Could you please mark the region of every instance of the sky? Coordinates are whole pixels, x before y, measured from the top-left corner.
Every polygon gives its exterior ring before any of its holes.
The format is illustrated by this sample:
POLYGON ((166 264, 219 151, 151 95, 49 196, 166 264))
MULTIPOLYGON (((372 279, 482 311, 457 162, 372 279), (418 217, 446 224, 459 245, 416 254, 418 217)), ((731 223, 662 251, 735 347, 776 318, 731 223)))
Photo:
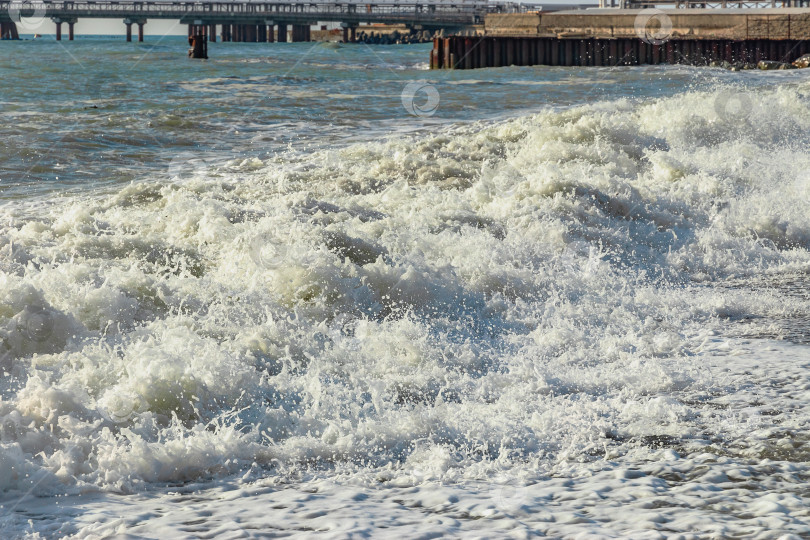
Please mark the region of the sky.
MULTIPOLYGON (((126 29, 122 19, 79 19, 74 28, 75 36, 96 34, 107 35, 125 35, 126 29)), ((187 27, 174 20, 149 19, 144 28, 144 34, 149 35, 187 35, 187 27)), ((35 32, 45 35, 55 34, 55 24, 46 19, 35 32)), ((62 24, 63 40, 67 34, 67 25, 62 24)), ((33 33, 33 31, 20 28, 20 33, 25 34, 33 33)), ((133 36, 137 36, 137 27, 133 24, 133 36)))

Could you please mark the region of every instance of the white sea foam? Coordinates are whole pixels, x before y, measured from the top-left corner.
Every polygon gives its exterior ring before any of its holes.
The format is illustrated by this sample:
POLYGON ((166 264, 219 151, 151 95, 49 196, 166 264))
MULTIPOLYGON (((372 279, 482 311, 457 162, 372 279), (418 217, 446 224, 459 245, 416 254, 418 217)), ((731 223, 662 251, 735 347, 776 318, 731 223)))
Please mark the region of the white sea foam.
POLYGON ((658 100, 599 103, 500 122, 444 129, 441 133, 213 166, 207 164, 128 186, 115 194, 66 197, 44 206, 7 208, 0 233, 0 329, 3 378, 0 406, 0 486, 9 502, 0 525, 12 533, 95 537, 114 533, 216 532, 272 526, 291 532, 367 533, 383 525, 431 534, 601 534, 625 536, 696 532, 698 536, 807 534, 807 498, 797 491, 807 477, 807 348, 763 339, 807 333, 808 299, 783 285, 802 281, 810 266, 810 231, 807 85, 793 84, 742 95, 751 108, 728 121, 726 88, 658 100), (108 504, 136 517, 119 520, 101 509, 108 504), (195 503, 170 491, 200 489, 195 503), (64 497, 15 502, 25 494, 64 497))

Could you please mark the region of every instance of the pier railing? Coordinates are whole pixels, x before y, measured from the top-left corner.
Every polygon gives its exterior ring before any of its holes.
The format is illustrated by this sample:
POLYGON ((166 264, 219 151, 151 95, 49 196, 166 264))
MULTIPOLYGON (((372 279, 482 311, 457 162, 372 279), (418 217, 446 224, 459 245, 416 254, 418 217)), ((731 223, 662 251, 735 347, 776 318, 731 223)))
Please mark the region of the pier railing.
POLYGON ((10 13, 22 17, 66 17, 99 18, 139 17, 188 20, 194 18, 233 20, 282 18, 289 22, 330 21, 353 22, 406 22, 473 24, 482 22, 485 15, 490 11, 517 12, 524 10, 519 5, 510 3, 493 4, 483 1, 431 1, 400 3, 383 2, 375 3, 329 2, 178 2, 60 1, 38 1, 15 0, 0 2, 0 18, 7 18, 10 13))

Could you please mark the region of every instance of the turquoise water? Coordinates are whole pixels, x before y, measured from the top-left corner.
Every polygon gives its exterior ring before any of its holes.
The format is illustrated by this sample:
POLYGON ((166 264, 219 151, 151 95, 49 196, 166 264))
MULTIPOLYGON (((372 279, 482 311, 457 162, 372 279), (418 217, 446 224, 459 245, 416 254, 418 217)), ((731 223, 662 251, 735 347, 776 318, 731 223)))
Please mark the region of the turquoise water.
MULTIPOLYGON (((127 43, 121 38, 80 38, 73 42, 48 39, 3 43, 0 64, 3 134, 0 156, 3 166, 0 188, 4 197, 35 191, 115 184, 161 176, 178 152, 196 153, 212 161, 237 157, 264 157, 291 147, 299 150, 326 145, 341 145, 449 123, 463 123, 513 116, 551 106, 566 106, 608 99, 664 96, 724 79, 724 73, 680 68, 601 69, 521 68, 450 72, 426 70, 430 45, 378 46, 305 43, 271 44, 211 43, 209 61, 192 61, 186 57, 186 38, 148 36, 145 43, 127 43), (438 91, 438 106, 427 115, 416 116, 402 105, 402 94, 408 82, 424 80, 438 91)), ((427 95, 418 91, 415 99, 429 105, 427 95)))

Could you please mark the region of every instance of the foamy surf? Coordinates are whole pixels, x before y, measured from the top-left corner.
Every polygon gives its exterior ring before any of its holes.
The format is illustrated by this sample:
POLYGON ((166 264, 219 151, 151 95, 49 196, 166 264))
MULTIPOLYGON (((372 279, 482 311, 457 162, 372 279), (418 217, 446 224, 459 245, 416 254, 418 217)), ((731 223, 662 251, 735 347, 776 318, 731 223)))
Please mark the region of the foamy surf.
POLYGON ((440 133, 217 164, 177 161, 163 177, 135 183, 113 193, 69 196, 42 206, 6 206, 0 239, 0 328, 5 373, 0 404, 0 484, 6 502, 2 525, 13 536, 201 535, 326 534, 530 536, 777 536, 808 535, 806 501, 807 347, 772 339, 795 336, 809 310, 807 295, 790 293, 786 283, 802 283, 810 265, 810 219, 807 208, 808 85, 799 82, 756 91, 722 87, 654 100, 621 100, 543 112, 509 120, 442 128, 440 133))

